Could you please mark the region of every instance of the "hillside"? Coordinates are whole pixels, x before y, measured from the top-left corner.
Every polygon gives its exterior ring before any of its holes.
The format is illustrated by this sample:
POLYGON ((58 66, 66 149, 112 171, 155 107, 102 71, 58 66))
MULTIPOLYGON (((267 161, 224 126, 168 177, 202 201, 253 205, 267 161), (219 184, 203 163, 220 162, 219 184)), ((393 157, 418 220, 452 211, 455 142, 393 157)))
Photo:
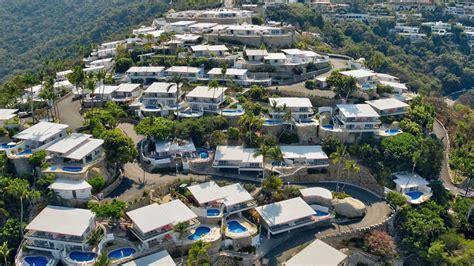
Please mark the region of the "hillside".
POLYGON ((23 73, 27 70, 34 70, 46 60, 69 59, 81 52, 80 47, 109 40, 127 34, 133 26, 151 22, 152 19, 166 11, 167 7, 162 1, 124 0, 84 0, 80 1, 66 0, 45 0, 41 1, 21 0, 3 0, 0 6, 0 20, 2 24, 0 28, 0 74, 0 81, 5 79, 8 75, 23 73))

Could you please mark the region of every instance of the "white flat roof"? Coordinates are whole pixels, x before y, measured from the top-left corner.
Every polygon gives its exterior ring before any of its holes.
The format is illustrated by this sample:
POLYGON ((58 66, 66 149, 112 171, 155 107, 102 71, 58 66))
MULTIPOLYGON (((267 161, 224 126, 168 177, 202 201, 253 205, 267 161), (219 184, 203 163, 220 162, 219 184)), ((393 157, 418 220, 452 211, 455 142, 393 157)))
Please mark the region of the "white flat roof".
POLYGON ((281 51, 286 54, 291 55, 304 55, 305 53, 306 52, 299 49, 282 49, 281 51))
POLYGON ((144 66, 140 67, 136 66, 134 66, 125 71, 128 73, 139 73, 162 72, 165 68, 166 67, 158 66, 144 66))
POLYGON ((266 205, 257 207, 255 209, 265 221, 269 226, 274 226, 288 223, 292 221, 311 216, 314 214, 314 210, 300 197, 290 199, 266 205))
POLYGON ((191 46, 191 48, 194 52, 199 51, 226 51, 229 49, 224 45, 194 45, 196 46, 191 46))
POLYGON ((75 148, 79 145, 83 143, 87 140, 92 137, 92 135, 86 134, 77 133, 73 133, 58 141, 52 145, 46 148, 46 151, 51 152, 63 154, 75 148))
POLYGON ((160 228, 167 225, 188 221, 197 217, 197 215, 193 212, 183 203, 179 200, 173 200, 173 201, 159 205, 160 204, 154 203, 149 205, 126 213, 137 227, 144 233, 146 233, 160 228))
POLYGON ((164 82, 154 82, 143 92, 148 93, 175 93, 177 92, 177 88, 176 84, 172 83, 164 82))
POLYGON ((247 190, 239 183, 235 183, 235 184, 228 185, 220 188, 224 191, 224 192, 226 196, 223 200, 223 204, 226 206, 230 206, 246 202, 253 200, 253 198, 247 190))
POLYGON ((317 239, 302 250, 294 256, 289 259, 284 265, 289 266, 305 266, 316 265, 337 266, 347 258, 347 255, 318 239, 317 239))
POLYGON ((349 76, 356 78, 360 78, 373 76, 377 74, 372 71, 363 69, 356 69, 358 70, 342 71, 340 72, 342 75, 349 76))
POLYGON ((183 66, 172 66, 165 71, 167 72, 184 73, 198 73, 203 69, 201 68, 195 67, 183 66))
POLYGON ((393 88, 398 89, 404 90, 408 90, 408 87, 403 83, 392 82, 386 81, 381 81, 383 80, 379 81, 381 84, 393 87, 393 88))
POLYGON ((337 106, 342 113, 343 113, 345 117, 379 117, 378 113, 369 105, 367 104, 339 104, 337 106))
POLYGON ((48 205, 27 225, 26 230, 38 231, 59 234, 74 236, 82 236, 86 232, 95 216, 92 211, 85 209, 63 207, 48 205))
POLYGON ((264 56, 268 55, 268 53, 266 49, 246 49, 245 52, 247 56, 264 56))
POLYGON ((203 204, 214 201, 220 200, 225 198, 226 196, 225 192, 215 183, 215 182, 211 181, 210 182, 202 183, 188 187, 189 191, 191 192, 193 196, 199 204, 203 204))
POLYGON ((204 98, 213 99, 217 99, 221 97, 222 95, 227 89, 226 87, 210 88, 207 86, 197 86, 190 92, 185 96, 189 97, 204 98))
POLYGON ((269 53, 263 58, 266 60, 282 60, 287 59, 285 54, 283 53, 269 53))
POLYGON ((369 101, 366 101, 366 103, 374 107, 379 110, 386 110, 398 108, 404 108, 409 106, 409 105, 397 99, 393 98, 384 98, 386 99, 381 99, 369 101))
POLYGON ((269 102, 271 106, 275 100, 278 107, 282 107, 286 105, 288 107, 292 108, 292 107, 296 108, 301 107, 306 107, 311 108, 313 107, 309 98, 297 97, 280 97, 276 98, 269 98, 269 102))
POLYGON ((198 23, 188 26, 191 28, 197 28, 202 29, 207 28, 211 28, 219 24, 217 23, 198 23))
POLYGON ((250 162, 263 163, 263 156, 260 155, 255 157, 254 156, 256 149, 252 148, 244 148, 241 146, 217 146, 215 155, 214 160, 224 160, 233 161, 250 162))
POLYGON ((176 265, 172 258, 166 250, 162 250, 162 251, 157 252, 147 256, 140 258, 134 260, 123 264, 119 264, 122 266, 171 266, 175 266, 176 265))
POLYGON ((42 142, 54 135, 68 128, 70 126, 63 124, 47 122, 40 122, 20 132, 13 137, 15 138, 25 140, 29 140, 42 142))
POLYGON ((328 199, 332 199, 332 192, 329 190, 325 188, 319 187, 307 187, 309 188, 300 189, 301 196, 304 197, 308 197, 317 196, 322 197, 328 199))
POLYGON ((403 189, 408 188, 413 188, 423 186, 425 186, 429 184, 429 182, 417 174, 415 172, 414 174, 410 173, 394 173, 396 174, 392 174, 397 178, 393 181, 397 184, 403 189))
POLYGON ((178 22, 171 23, 168 25, 175 26, 186 26, 191 25, 196 23, 196 21, 176 21, 178 22))
POLYGON ((8 120, 13 118, 17 116, 16 111, 17 113, 18 109, 0 109, 0 120, 8 120))
POLYGON ((90 184, 86 181, 84 179, 78 180, 65 179, 57 178, 54 183, 52 183, 49 187, 50 189, 63 190, 75 190, 90 189, 92 188, 90 184))
POLYGON ((132 83, 123 83, 118 86, 118 88, 114 91, 119 92, 132 92, 137 89, 139 89, 141 85, 140 84, 132 83))
MULTIPOLYGON (((245 75, 248 71, 247 69, 227 68, 225 75, 232 75, 241 76, 245 75)), ((206 74, 213 75, 221 75, 222 68, 213 68, 206 74)))
POLYGON ((284 158, 292 159, 293 158, 317 159, 328 159, 328 158, 327 154, 323 151, 321 146, 319 145, 314 145, 292 146, 286 145, 284 146, 280 146, 280 148, 282 152, 284 158))
POLYGON ((101 85, 103 86, 99 86, 94 92, 94 95, 109 95, 111 94, 119 88, 119 86, 107 85, 101 85))
POLYGON ((104 140, 100 139, 91 138, 78 147, 70 151, 63 155, 63 157, 70 159, 76 160, 80 160, 101 146, 104 142, 104 140))

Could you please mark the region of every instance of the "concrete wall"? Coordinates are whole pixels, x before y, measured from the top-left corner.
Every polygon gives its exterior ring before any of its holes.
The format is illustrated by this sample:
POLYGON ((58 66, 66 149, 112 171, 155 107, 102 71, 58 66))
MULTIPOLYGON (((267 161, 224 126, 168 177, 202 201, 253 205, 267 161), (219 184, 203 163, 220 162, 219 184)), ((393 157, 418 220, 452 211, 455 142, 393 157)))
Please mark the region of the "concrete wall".
POLYGON ((287 48, 291 47, 297 40, 296 34, 287 34, 281 35, 253 36, 236 35, 208 34, 206 35, 210 43, 211 42, 226 42, 238 44, 242 44, 253 47, 258 47, 262 45, 260 44, 265 44, 266 47, 279 48, 287 48))
POLYGON ((340 139, 342 142, 347 143, 352 143, 356 142, 356 134, 354 133, 350 133, 343 131, 333 131, 321 129, 320 126, 318 130, 318 135, 320 139, 322 139, 330 135, 333 135, 340 139))
POLYGON ((301 144, 319 144, 320 142, 319 138, 318 137, 318 125, 316 124, 305 124, 301 125, 297 125, 296 128, 296 132, 298 136, 300 145, 301 144))

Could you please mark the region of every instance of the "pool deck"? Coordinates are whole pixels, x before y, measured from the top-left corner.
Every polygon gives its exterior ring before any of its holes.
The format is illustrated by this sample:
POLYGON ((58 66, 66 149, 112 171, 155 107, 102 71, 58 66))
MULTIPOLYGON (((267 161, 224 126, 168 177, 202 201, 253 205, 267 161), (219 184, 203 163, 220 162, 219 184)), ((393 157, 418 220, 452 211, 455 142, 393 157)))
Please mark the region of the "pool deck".
MULTIPOLYGON (((216 225, 205 224, 202 224, 198 227, 207 227, 211 229, 209 233, 204 235, 199 239, 200 240, 204 242, 213 242, 218 240, 221 239, 220 227, 216 225)), ((197 240, 190 240, 187 238, 196 232, 194 231, 198 228, 191 229, 191 233, 185 236, 183 244, 185 245, 187 244, 191 244, 197 241, 199 241, 197 240)))
POLYGON ((226 221, 227 223, 232 221, 236 221, 246 228, 247 230, 246 232, 238 233, 232 233, 226 225, 225 236, 233 239, 237 239, 246 237, 250 237, 254 235, 258 232, 256 225, 255 225, 246 219, 242 217, 238 217, 240 218, 233 218, 226 221))

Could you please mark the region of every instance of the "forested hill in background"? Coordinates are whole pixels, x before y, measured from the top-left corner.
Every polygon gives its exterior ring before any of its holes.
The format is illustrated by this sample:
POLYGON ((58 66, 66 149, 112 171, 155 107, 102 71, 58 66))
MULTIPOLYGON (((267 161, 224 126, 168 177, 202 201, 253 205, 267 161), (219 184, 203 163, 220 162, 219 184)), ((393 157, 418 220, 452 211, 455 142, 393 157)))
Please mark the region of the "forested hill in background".
POLYGON ((147 0, 4 0, 0 0, 0 81, 4 80, 8 75, 23 73, 27 70, 35 70, 47 60, 55 60, 62 61, 66 59, 77 58, 83 47, 87 47, 91 44, 110 40, 116 37, 121 37, 130 32, 131 27, 151 22, 156 16, 166 11, 168 7, 165 1, 147 0))

